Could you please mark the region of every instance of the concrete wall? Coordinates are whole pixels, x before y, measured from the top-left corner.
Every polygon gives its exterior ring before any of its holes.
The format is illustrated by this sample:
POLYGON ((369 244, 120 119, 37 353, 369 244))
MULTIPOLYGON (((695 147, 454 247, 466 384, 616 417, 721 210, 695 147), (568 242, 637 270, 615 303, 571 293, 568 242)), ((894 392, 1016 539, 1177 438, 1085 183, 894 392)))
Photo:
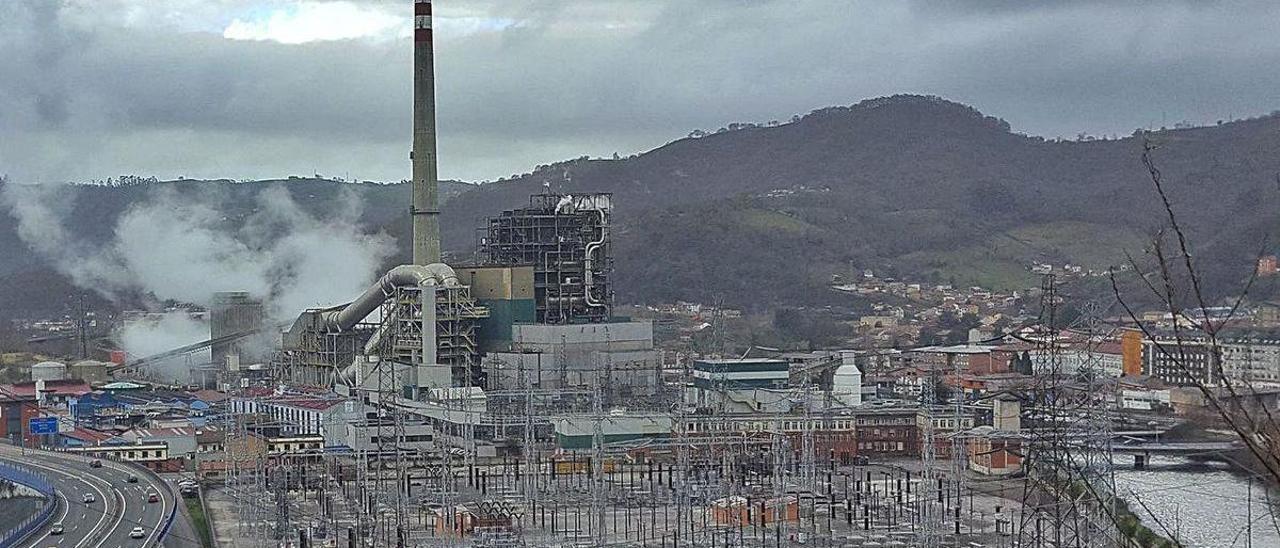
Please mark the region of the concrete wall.
MULTIPOLYGON (((356 451, 377 449, 377 437, 380 433, 377 424, 366 421, 353 421, 345 425, 345 430, 341 439, 342 444, 356 451)), ((404 424, 404 431, 405 438, 399 445, 404 448, 417 449, 423 451, 434 451, 434 430, 429 424, 404 424)), ((326 445, 330 445, 330 440, 326 438, 326 445)))
POLYGON ((470 286, 472 297, 478 300, 511 300, 534 299, 533 276, 534 266, 480 266, 478 267, 460 267, 454 269, 461 283, 470 286))
POLYGON ((555 351, 558 345, 576 345, 578 350, 645 350, 653 348, 653 332, 652 323, 648 321, 631 321, 593 324, 549 325, 513 325, 512 336, 513 342, 528 350, 555 351))
MULTIPOLYGON (((671 435, 673 422, 669 415, 624 415, 607 417, 601 420, 601 432, 606 443, 611 442, 642 439, 648 437, 662 437, 671 435)), ((562 419, 555 422, 554 431, 558 444, 561 448, 578 449, 592 447, 596 420, 588 417, 562 419)))
MULTIPOLYGON (((595 352, 573 355, 568 354, 564 370, 565 384, 569 386, 595 385, 597 369, 612 371, 604 383, 609 389, 635 394, 651 395, 656 392, 660 383, 661 352, 655 350, 629 350, 631 351, 595 352)), ((561 371, 559 354, 552 352, 534 353, 498 352, 487 355, 483 365, 488 374, 490 387, 505 389, 519 389, 525 387, 520 383, 522 367, 525 381, 530 384, 545 388, 561 387, 561 371)))

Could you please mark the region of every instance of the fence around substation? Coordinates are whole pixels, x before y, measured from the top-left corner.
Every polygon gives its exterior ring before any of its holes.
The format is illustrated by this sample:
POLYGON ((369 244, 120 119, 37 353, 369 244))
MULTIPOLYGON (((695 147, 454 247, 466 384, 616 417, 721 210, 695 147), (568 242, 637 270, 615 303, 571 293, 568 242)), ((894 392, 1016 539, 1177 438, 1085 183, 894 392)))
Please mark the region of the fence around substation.
POLYGON ((0 478, 33 489, 45 497, 45 502, 41 509, 19 523, 0 533, 0 548, 8 548, 18 545, 37 529, 45 524, 57 509, 57 499, 52 485, 45 476, 20 466, 0 462, 0 478))

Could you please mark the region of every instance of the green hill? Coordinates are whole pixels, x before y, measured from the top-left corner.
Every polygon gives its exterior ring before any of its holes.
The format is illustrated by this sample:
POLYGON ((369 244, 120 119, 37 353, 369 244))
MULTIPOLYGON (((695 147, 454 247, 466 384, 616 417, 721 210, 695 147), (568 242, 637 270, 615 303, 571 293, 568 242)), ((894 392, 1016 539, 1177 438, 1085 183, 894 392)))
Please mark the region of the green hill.
MULTIPOLYGON (((444 244, 456 262, 469 259, 485 217, 522 204, 546 185, 561 193, 610 192, 615 194, 616 278, 619 300, 640 303, 678 299, 707 300, 718 293, 735 306, 766 307, 776 303, 821 303, 831 297, 824 287, 834 273, 869 267, 917 279, 1014 288, 1036 285, 1028 267, 1034 260, 1101 268, 1124 261, 1126 251, 1142 257, 1148 236, 1164 219, 1140 160, 1141 138, 1058 142, 1012 133, 1007 123, 966 106, 933 97, 897 96, 816 111, 788 123, 768 127, 744 126, 677 141, 633 157, 616 160, 580 159, 543 166, 518 178, 478 186, 454 184, 442 217, 444 244)), ((1270 116, 1209 127, 1155 132, 1146 136, 1161 146, 1155 153, 1176 206, 1190 228, 1195 255, 1211 287, 1225 293, 1246 277, 1262 241, 1276 238, 1277 175, 1280 171, 1280 117, 1270 116)), ((403 261, 408 250, 408 185, 347 184, 329 181, 285 180, 253 183, 183 181, 121 188, 75 187, 70 221, 76 234, 101 239, 128 204, 162 184, 197 199, 209 191, 240 193, 231 202, 253 203, 247 196, 265 186, 282 185, 305 207, 320 211, 342 200, 342 192, 353 191, 364 204, 361 223, 399 238, 403 261)), ((49 275, 47 267, 17 240, 9 213, 0 210, 0 275, 24 275, 1 280, 8 290, 0 299, 38 293, 22 289, 49 275)))

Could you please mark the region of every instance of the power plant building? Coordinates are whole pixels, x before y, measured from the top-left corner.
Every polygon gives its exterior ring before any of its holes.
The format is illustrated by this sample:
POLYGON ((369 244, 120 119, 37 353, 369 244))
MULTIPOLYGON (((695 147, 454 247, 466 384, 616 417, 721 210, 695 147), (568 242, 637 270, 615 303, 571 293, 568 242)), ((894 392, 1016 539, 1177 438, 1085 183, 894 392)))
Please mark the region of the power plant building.
POLYGON ((512 350, 487 353, 484 363, 490 388, 498 389, 598 387, 609 396, 650 396, 656 394, 660 386, 662 353, 654 348, 652 323, 648 321, 628 321, 597 324, 558 325, 538 324, 517 324, 512 327, 512 350))
POLYGON ((259 361, 267 357, 253 353, 249 342, 253 338, 243 338, 227 341, 219 341, 230 336, 246 332, 260 330, 264 324, 264 309, 262 301, 254 298, 247 292, 219 292, 214 294, 210 314, 210 337, 213 342, 210 348, 211 360, 216 368, 227 369, 230 358, 237 363, 249 363, 259 361))
POLYGON ((489 309, 489 316, 480 320, 477 325, 477 337, 480 351, 499 351, 509 349, 512 342, 513 326, 517 324, 530 324, 536 321, 536 308, 533 285, 534 268, 530 266, 477 266, 456 268, 460 282, 471 287, 472 296, 478 304, 489 309))
POLYGON ((531 196, 529 207, 505 211, 499 216, 489 219, 487 234, 482 241, 479 254, 485 264, 509 266, 532 266, 536 322, 548 324, 595 323, 607 321, 611 314, 613 294, 610 278, 613 266, 610 251, 610 220, 612 212, 611 193, 577 195, 539 194, 531 196))

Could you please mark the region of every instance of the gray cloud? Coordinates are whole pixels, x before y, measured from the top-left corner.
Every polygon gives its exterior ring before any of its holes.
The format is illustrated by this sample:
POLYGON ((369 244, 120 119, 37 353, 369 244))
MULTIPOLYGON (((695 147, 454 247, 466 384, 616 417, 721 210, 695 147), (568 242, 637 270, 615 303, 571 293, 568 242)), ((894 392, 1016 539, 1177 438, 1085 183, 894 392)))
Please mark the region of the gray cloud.
MULTIPOLYGON (((1128 133, 1136 127, 1257 115, 1280 107, 1280 47, 1270 27, 1280 18, 1280 4, 1264 1, 1182 2, 877 2, 788 1, 642 2, 440 0, 437 57, 442 176, 476 180, 498 177, 568 157, 642 151, 700 128, 713 129, 731 122, 781 119, 816 108, 901 92, 935 94, 961 101, 1009 121, 1016 130, 1044 136, 1128 133)), ((12 80, 0 88, 0 170, 21 181, 101 178, 122 173, 248 177, 317 172, 392 180, 408 176, 411 47, 407 40, 350 40, 287 45, 265 41, 232 41, 212 31, 254 8, 254 0, 192 3, 191 20, 176 21, 187 1, 103 0, 103 18, 129 12, 147 24, 86 25, 95 7, 69 1, 0 4, 0 72, 12 80)))

